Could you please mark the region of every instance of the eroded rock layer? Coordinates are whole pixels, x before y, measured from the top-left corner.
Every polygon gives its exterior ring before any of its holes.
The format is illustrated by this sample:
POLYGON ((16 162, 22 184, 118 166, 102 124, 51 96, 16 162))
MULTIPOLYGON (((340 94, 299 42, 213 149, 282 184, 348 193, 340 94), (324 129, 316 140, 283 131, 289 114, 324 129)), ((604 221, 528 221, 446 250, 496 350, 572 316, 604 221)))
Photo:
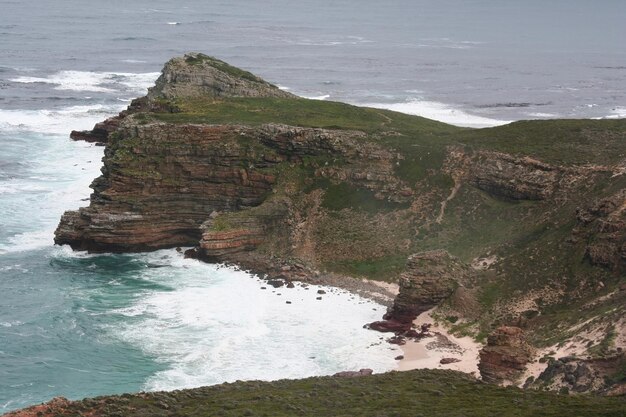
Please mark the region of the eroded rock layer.
POLYGON ((516 381, 533 357, 533 349, 525 338, 523 330, 517 327, 505 326, 501 326, 488 336, 487 344, 480 352, 480 356, 479 369, 483 380, 489 382, 516 381))
POLYGON ((213 211, 238 210, 260 204, 275 182, 275 176, 265 171, 275 163, 248 146, 246 132, 237 126, 188 125, 182 126, 158 123, 143 125, 133 124, 129 117, 107 147, 104 162, 103 175, 93 182, 94 193, 89 207, 64 214, 55 235, 57 244, 70 244, 73 248, 95 251, 138 251, 185 245, 195 245, 201 237, 200 226, 213 211))

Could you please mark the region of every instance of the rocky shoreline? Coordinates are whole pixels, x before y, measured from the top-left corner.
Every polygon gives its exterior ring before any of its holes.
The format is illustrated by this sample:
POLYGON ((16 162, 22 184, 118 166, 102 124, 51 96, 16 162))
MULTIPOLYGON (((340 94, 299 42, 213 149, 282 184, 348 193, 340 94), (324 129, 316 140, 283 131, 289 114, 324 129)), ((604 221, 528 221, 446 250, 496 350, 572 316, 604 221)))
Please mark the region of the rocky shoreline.
MULTIPOLYGON (((587 387, 589 391, 604 392, 626 384, 619 372, 624 363, 626 286, 626 203, 624 167, 626 124, 621 121, 570 121, 520 122, 494 129, 469 130, 394 112, 298 98, 247 72, 205 55, 194 53, 170 60, 147 96, 134 100, 127 110, 85 132, 72 132, 72 138, 106 145, 102 175, 93 181, 90 206, 64 213, 55 234, 55 243, 93 252, 129 252, 191 246, 184 256, 235 266, 267 279, 268 285, 290 287, 296 282, 341 288, 388 306, 389 312, 368 327, 388 334, 392 343, 415 347, 414 340, 427 339, 439 361, 428 366, 466 367, 495 383, 551 389, 587 387), (538 353, 546 346, 573 343, 586 345, 577 353, 596 381, 582 386, 553 369, 561 358, 546 352, 550 376, 522 381, 530 367, 537 368, 538 353), (479 354, 475 342, 461 348, 455 333, 484 343, 479 354), (434 322, 423 322, 424 313, 434 322)), ((426 362, 413 358, 407 361, 422 367, 426 362)))

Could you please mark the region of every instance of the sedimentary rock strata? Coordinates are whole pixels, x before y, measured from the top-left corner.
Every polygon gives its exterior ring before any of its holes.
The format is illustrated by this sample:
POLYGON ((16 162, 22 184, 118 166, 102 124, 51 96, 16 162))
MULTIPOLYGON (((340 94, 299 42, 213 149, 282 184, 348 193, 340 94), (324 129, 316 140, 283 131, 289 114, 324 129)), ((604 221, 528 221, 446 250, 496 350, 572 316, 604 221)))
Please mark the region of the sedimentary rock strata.
POLYGON ((479 353, 480 357, 479 368, 482 379, 487 382, 492 382, 515 381, 519 377, 533 357, 534 351, 530 344, 526 341, 523 330, 517 327, 505 326, 501 326, 488 336, 487 344, 479 353))
POLYGON ((179 126, 157 123, 146 125, 133 124, 130 118, 125 120, 115 139, 110 140, 105 154, 103 173, 93 184, 94 192, 90 206, 64 215, 55 234, 56 243, 93 251, 113 251, 146 250, 196 244, 201 237, 200 226, 213 211, 236 210, 260 204, 271 189, 275 176, 263 170, 273 164, 251 149, 242 140, 242 130, 234 126, 191 125, 179 126))

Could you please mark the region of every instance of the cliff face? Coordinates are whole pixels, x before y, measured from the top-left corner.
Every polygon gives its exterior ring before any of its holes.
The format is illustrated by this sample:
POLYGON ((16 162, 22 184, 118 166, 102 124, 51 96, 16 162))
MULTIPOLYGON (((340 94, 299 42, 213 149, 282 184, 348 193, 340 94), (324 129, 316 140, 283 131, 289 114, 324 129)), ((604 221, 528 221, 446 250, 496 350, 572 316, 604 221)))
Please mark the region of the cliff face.
POLYGON ((201 236, 199 227, 213 211, 237 210, 261 204, 276 178, 265 171, 275 163, 246 144, 250 130, 234 126, 216 126, 194 125, 176 126, 160 123, 136 125, 130 116, 123 124, 107 147, 102 176, 94 181, 91 207, 64 214, 56 234, 56 243, 69 244, 74 248, 95 251, 138 251, 185 245, 195 245, 201 236))
MULTIPOLYGON (((106 142, 102 176, 94 180, 90 206, 63 214, 54 241, 88 251, 140 251, 179 246, 194 246, 187 254, 214 262, 233 262, 257 272, 288 279, 347 275, 400 282, 400 294, 386 318, 406 328, 415 316, 442 303, 461 320, 455 325, 474 335, 486 334, 499 325, 523 325, 530 342, 539 345, 553 344, 593 330, 608 335, 607 323, 623 317, 626 292, 617 290, 624 284, 625 230, 624 212, 626 121, 567 121, 521 122, 493 129, 470 130, 393 112, 295 97, 251 74, 199 53, 171 60, 148 95, 133 101, 127 110, 85 132, 74 132, 74 138, 106 142)), ((617 337, 610 348, 620 348, 625 338, 617 337)))
MULTIPOLYGON (((239 211, 260 205, 273 190, 278 164, 302 164, 302 158, 330 156, 352 160, 350 166, 336 169, 321 167, 312 174, 319 178, 338 178, 371 191, 382 198, 398 201, 406 200, 411 193, 392 173, 394 155, 376 145, 358 142, 364 134, 357 132, 302 128, 271 124, 258 126, 216 125, 139 123, 133 115, 125 117, 116 133, 109 140, 104 161, 103 175, 94 181, 91 207, 64 214, 56 234, 56 244, 68 244, 77 249, 115 252, 151 250, 168 247, 197 245, 202 233, 200 227, 213 213, 239 211)), ((239 240, 245 248, 251 248, 260 237, 252 238, 242 230, 251 228, 257 230, 261 226, 249 224, 244 229, 214 234, 210 233, 212 222, 204 226, 206 238, 199 244, 209 258, 219 259, 220 243, 208 243, 218 238, 239 240)), ((239 244, 224 244, 234 249, 239 244)))

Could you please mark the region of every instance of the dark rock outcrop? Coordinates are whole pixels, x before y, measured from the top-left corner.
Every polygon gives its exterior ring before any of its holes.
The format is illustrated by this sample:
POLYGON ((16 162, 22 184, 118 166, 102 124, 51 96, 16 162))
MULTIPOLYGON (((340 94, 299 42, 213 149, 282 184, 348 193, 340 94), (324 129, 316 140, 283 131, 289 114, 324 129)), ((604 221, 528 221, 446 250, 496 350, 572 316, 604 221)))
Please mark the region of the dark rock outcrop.
POLYGON ((293 94, 284 91, 256 76, 248 72, 232 66, 221 60, 199 53, 189 53, 181 57, 174 58, 167 62, 160 76, 157 80, 155 86, 149 89, 148 98, 152 101, 163 99, 167 100, 174 99, 184 99, 202 97, 265 97, 296 98, 293 94))
POLYGON ((460 362, 461 360, 457 358, 443 358, 440 360, 440 364, 445 365, 449 364, 454 363, 460 362))
POLYGON ((590 166, 582 167, 567 167, 547 163, 528 156, 515 156, 500 152, 483 150, 469 151, 463 148, 452 146, 448 150, 448 155, 443 169, 452 176, 494 196, 512 200, 545 200, 553 198, 566 191, 586 178, 591 174, 605 170, 607 168, 590 166))
POLYGON ((574 233, 575 236, 580 236, 586 243, 585 256, 592 264, 602 266, 618 272, 626 271, 626 190, 622 189, 611 196, 597 201, 589 207, 583 209, 579 209, 577 213, 578 225, 574 233))
POLYGON ((521 158, 497 152, 478 152, 476 162, 472 164, 469 175, 469 181, 475 186, 491 194, 517 200, 543 200, 553 195, 562 174, 559 168, 528 157, 521 158))
POLYGON ((626 388, 626 381, 617 381, 617 385, 607 384, 619 371, 626 363, 626 358, 623 352, 605 357, 586 359, 572 356, 555 359, 550 359, 546 368, 532 384, 527 384, 527 386, 536 387, 549 387, 555 390, 562 390, 565 388, 571 392, 601 392, 605 393, 614 392, 618 392, 626 388))
POLYGON ((470 273, 470 268, 444 250, 436 250, 414 254, 408 258, 405 271, 401 275, 399 285, 399 291, 390 310, 383 316, 384 321, 374 322, 369 325, 371 329, 386 332, 406 332, 411 328, 413 321, 420 314, 436 306, 442 301, 448 298, 460 284, 466 280, 470 273))
POLYGON ((480 360, 478 365, 481 376, 484 381, 494 383, 499 383, 505 381, 516 381, 524 370, 533 357, 534 351, 530 345, 525 339, 523 330, 517 327, 501 326, 488 336, 487 345, 479 352, 480 360))
POLYGON ((92 130, 84 131, 72 131, 70 137, 75 140, 83 140, 89 142, 106 143, 110 135, 118 129, 121 123, 128 115, 146 111, 171 113, 179 111, 175 103, 179 99, 234 97, 263 97, 296 98, 293 94, 286 92, 256 76, 248 72, 232 66, 218 59, 199 53, 189 53, 181 57, 173 58, 165 64, 161 74, 153 87, 149 88, 147 96, 133 100, 126 110, 122 111, 118 116, 112 117, 96 124, 92 130))

